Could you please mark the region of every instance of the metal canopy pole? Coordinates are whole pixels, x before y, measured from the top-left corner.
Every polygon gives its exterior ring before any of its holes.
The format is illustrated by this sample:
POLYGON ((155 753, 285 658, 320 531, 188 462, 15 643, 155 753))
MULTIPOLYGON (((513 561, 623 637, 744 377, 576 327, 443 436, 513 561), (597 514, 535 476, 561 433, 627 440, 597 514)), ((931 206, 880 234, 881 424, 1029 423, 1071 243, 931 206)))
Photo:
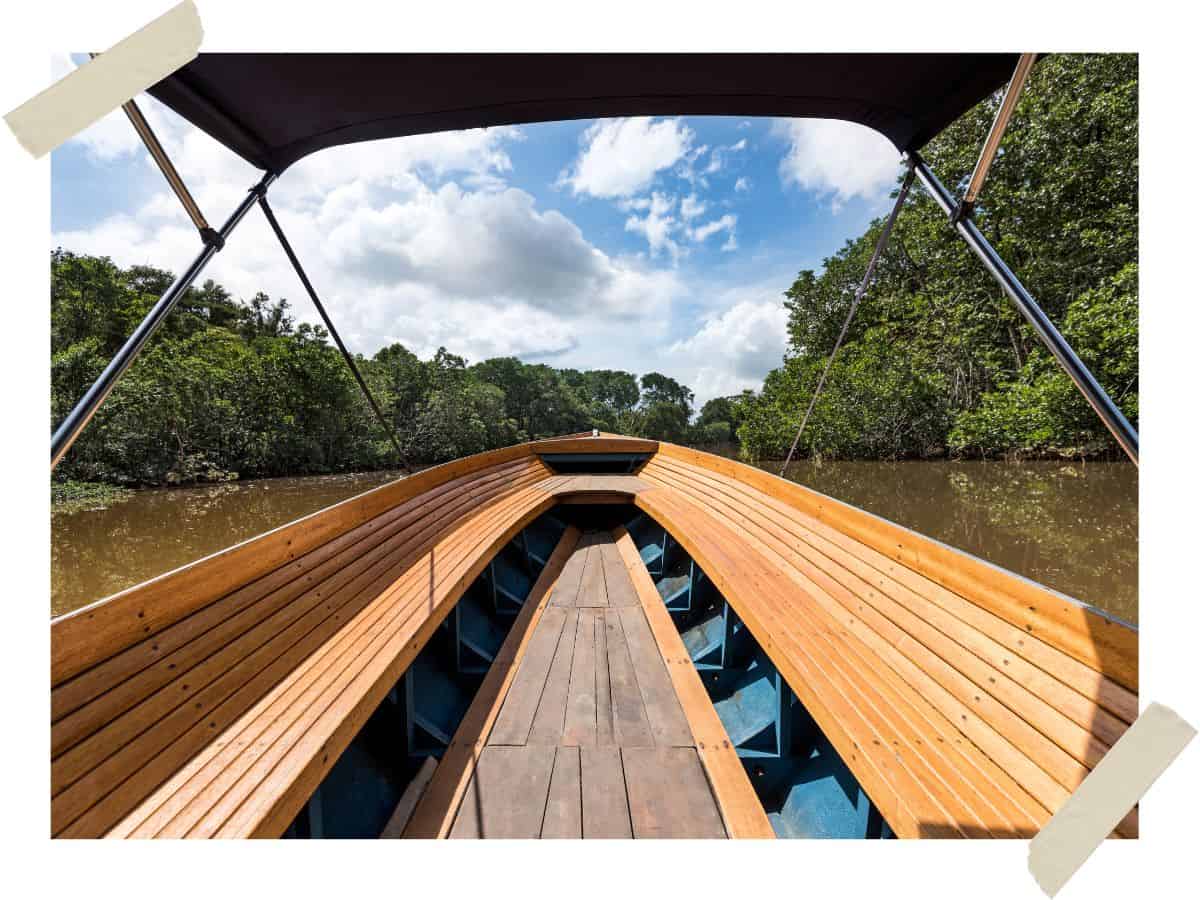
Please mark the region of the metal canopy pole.
MULTIPOLYGON (((204 215, 135 101, 131 99, 124 103, 121 107, 149 153, 200 234, 205 243, 220 243, 221 239, 219 233, 211 228, 204 215)), ((91 53, 90 58, 94 59, 101 54, 91 53)))
POLYGON ((246 197, 233 212, 212 240, 206 240, 204 248, 160 298, 113 358, 96 381, 53 433, 51 445, 51 470, 56 466, 115 386, 117 382, 173 308, 254 204, 277 177, 269 172, 259 183, 250 189, 246 197))
POLYGON ((346 347, 276 218, 264 193, 258 197, 259 204, 282 247, 358 384, 381 424, 398 455, 405 472, 411 475, 413 471, 402 449, 393 425, 387 420, 368 387, 353 358, 346 347))
POLYGON ((1021 55, 985 142, 963 197, 955 211, 955 219, 969 217, 991 167, 1028 76, 1037 58, 1037 54, 1029 53, 1021 55))
POLYGON ((1139 435, 1072 348, 969 217, 956 217, 956 204, 954 198, 940 182, 919 154, 914 151, 906 155, 916 173, 938 204, 949 217, 960 235, 1002 288, 1094 409, 1134 464, 1138 465, 1139 435))
POLYGON ((892 210, 882 229, 862 280, 856 291, 847 316, 812 395, 808 407, 780 471, 780 478, 784 476, 797 448, 800 439, 822 390, 835 358, 844 340, 857 309, 873 277, 878 263, 887 245, 896 220, 910 190, 914 177, 913 167, 910 161, 909 167, 892 210))

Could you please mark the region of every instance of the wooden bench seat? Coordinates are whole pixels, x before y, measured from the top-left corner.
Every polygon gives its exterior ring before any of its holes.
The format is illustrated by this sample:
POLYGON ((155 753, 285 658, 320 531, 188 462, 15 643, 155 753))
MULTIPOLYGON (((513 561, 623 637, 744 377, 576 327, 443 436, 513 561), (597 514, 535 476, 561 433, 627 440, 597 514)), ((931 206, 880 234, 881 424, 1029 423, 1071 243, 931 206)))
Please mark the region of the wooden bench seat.
MULTIPOLYGON (((900 836, 1028 836, 1038 831, 1136 716, 1136 631, 1036 585, 857 510, 745 466, 664 444, 639 475, 655 487, 639 492, 635 502, 669 530, 717 584, 900 836)), ((1136 836, 1136 811, 1119 825, 1118 835, 1136 836)))
MULTIPOLYGON (((719 588, 900 836, 1027 836, 1039 829, 1137 715, 1137 630, 960 552, 753 468, 683 448, 603 435, 526 444, 467 458, 402 479, 51 622, 51 821, 57 836, 278 836, 465 590, 507 540, 555 503, 634 503, 669 530, 719 588), (538 455, 564 452, 653 454, 637 475, 556 475, 538 455)), ((736 774, 740 763, 729 754, 703 761, 736 774)), ((630 568, 640 593, 657 596, 644 571, 630 568)), ((664 614, 650 619, 662 644, 672 624, 664 614)), ((1136 835, 1136 811, 1117 828, 1120 835, 1136 835)), ((704 690, 686 681, 681 697, 704 690)), ((671 670, 687 659, 675 648, 671 670)))
MULTIPOLYGON (((557 476, 540 461, 536 451, 573 446, 573 440, 525 445, 461 460, 386 486, 52 622, 52 833, 61 836, 279 835, 372 711, 465 590, 506 541, 561 498, 629 499, 645 485, 630 477, 557 476)), ((590 439, 588 450, 611 441, 590 439)))
MULTIPOLYGON (((500 546, 555 501, 539 484, 551 475, 537 459, 527 457, 451 478, 290 559, 285 564, 130 644, 53 687, 52 829, 57 836, 211 833, 280 834, 322 775, 451 606, 500 546)), ((123 598, 93 611, 98 631, 127 604, 123 598)))

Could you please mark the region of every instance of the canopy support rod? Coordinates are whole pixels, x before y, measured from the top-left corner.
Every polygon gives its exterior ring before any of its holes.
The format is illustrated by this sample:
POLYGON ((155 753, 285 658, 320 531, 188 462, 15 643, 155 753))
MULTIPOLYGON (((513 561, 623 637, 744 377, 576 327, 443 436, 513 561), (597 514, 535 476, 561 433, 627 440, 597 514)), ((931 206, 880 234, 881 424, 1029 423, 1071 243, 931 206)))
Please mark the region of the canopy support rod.
MULTIPOLYGON (((135 101, 131 98, 121 107, 152 158, 158 167, 206 244, 220 241, 220 235, 209 224, 192 195, 135 101)), ((99 53, 90 53, 91 58, 96 58, 99 53)))
POLYGON ((856 291, 847 316, 812 395, 809 404, 780 472, 780 478, 784 476, 798 446, 802 434, 814 409, 817 400, 821 393, 835 358, 843 342, 860 303, 873 278, 876 267, 886 248, 894 225, 914 180, 913 164, 909 161, 909 167, 891 212, 882 229, 862 281, 856 291))
POLYGON ((99 377, 54 432, 51 441, 51 470, 56 466, 154 333, 212 258, 224 245, 225 241, 251 208, 258 197, 264 194, 276 176, 268 172, 246 195, 216 234, 216 240, 206 241, 202 250, 160 298, 113 358, 99 377))
POLYGON ((956 221, 970 216, 996 155, 1029 74, 1037 58, 1037 54, 1027 53, 1021 55, 997 112, 963 197, 955 209, 954 217, 956 221))
POLYGON ((1130 459, 1137 465, 1139 461, 1139 435, 1051 321, 970 218, 955 218, 956 205, 953 197, 932 172, 919 153, 912 151, 907 157, 914 170, 934 199, 951 220, 959 234, 995 279, 1096 412, 1130 459))
POLYGON ((406 473, 412 475, 413 471, 402 449, 393 424, 389 422, 376 401, 316 292, 285 234, 282 230, 264 194, 257 199, 261 208, 290 262, 301 281, 350 370, 392 444, 406 473))

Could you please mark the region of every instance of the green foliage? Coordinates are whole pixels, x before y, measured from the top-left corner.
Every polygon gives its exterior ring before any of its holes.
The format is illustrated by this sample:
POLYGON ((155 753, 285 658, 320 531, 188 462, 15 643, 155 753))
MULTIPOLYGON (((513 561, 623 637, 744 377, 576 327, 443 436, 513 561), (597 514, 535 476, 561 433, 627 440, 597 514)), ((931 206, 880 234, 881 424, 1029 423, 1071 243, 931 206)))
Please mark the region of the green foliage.
POLYGON ((128 489, 105 484, 73 481, 52 482, 51 489, 51 498, 52 514, 71 513, 87 510, 95 510, 104 509, 132 497, 134 493, 128 489))
MULTIPOLYGON (((1054 363, 1047 351, 1037 347, 1014 378, 983 396, 978 407, 960 415, 949 435, 949 444, 957 451, 984 456, 1001 448, 1007 453, 1028 455, 1049 449, 1066 456, 1098 455, 1111 445, 1111 437, 1065 373, 1054 363)), ((1068 310, 1063 332, 1101 383, 1107 385, 1128 416, 1137 417, 1137 334, 1138 330, 1137 265, 1130 265, 1102 285, 1075 298, 1068 310)))
MULTIPOLYGON (((1117 455, 1117 446, 992 279, 948 226, 944 215, 919 185, 911 194, 802 439, 800 454, 889 458, 926 455, 947 449, 968 455, 1117 455)), ((1035 66, 974 213, 981 229, 1133 421, 1137 415, 1137 307, 1138 73, 1136 55, 1052 55, 1035 66)), ((802 271, 784 295, 789 315, 789 348, 784 367, 770 374, 761 393, 749 401, 738 434, 749 457, 782 456, 787 451, 840 329, 882 227, 880 220, 826 261, 822 272, 802 271)), ((997 93, 955 122, 923 151, 932 168, 953 191, 970 175, 1000 99, 997 93)))
MULTIPOLYGON (((244 304, 210 281, 188 293, 123 378, 56 471, 57 484, 87 482, 126 485, 176 484, 249 477, 365 470, 398 466, 399 460, 344 363, 321 328, 295 323, 286 299, 275 301, 261 292, 244 304)), ((595 428, 682 441, 702 434, 728 441, 729 427, 690 427, 692 391, 656 372, 646 376, 644 394, 634 373, 610 370, 560 370, 511 358, 490 359, 474 365, 442 348, 427 361, 397 343, 356 364, 399 435, 406 457, 416 463, 434 463, 522 441, 595 428)), ((56 250, 52 255, 52 418, 57 422, 70 410, 172 279, 171 273, 142 266, 122 270, 108 260, 56 250)))

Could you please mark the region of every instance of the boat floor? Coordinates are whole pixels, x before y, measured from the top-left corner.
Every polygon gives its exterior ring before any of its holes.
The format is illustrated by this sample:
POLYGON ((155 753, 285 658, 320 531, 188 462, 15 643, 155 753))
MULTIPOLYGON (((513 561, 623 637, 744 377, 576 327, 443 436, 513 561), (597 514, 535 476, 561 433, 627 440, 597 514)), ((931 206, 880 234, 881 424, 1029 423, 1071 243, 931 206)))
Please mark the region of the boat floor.
MULTIPOLYGON (((685 709, 618 546, 607 532, 585 534, 566 562, 540 616, 524 625, 531 630, 492 726, 455 736, 455 743, 482 746, 478 754, 443 760, 434 781, 462 781, 465 767, 474 766, 456 809, 431 790, 418 817, 444 821, 450 838, 716 838, 728 835, 685 709)), ((748 801, 756 802, 746 781, 748 801)))

